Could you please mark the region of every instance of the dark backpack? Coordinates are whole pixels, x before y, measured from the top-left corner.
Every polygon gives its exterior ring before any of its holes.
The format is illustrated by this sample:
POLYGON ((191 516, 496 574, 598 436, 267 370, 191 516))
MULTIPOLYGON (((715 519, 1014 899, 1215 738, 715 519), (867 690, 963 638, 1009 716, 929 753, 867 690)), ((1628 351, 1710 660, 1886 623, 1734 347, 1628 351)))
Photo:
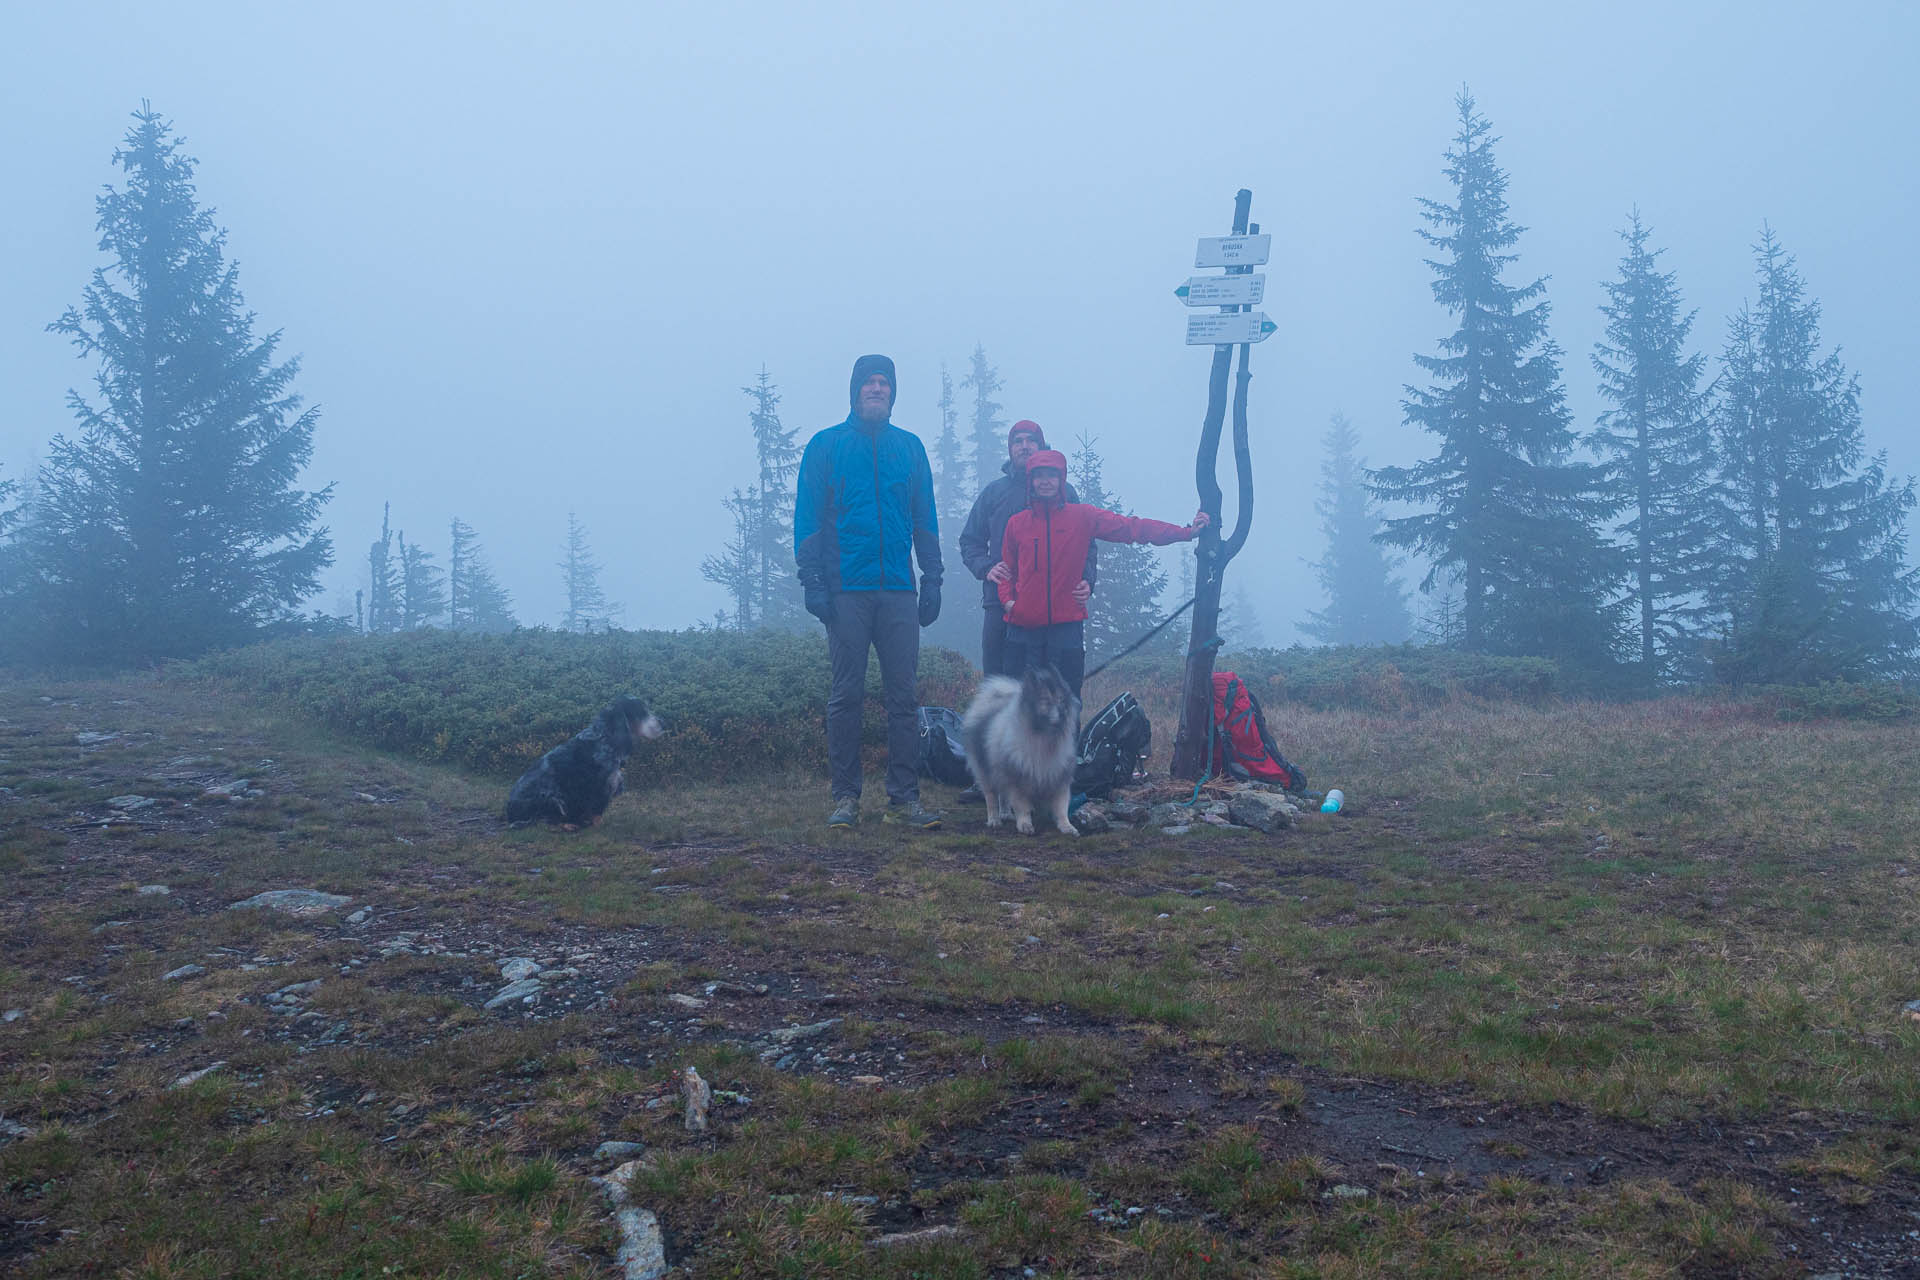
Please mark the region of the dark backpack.
POLYGON ((967 787, 973 780, 964 753, 961 716, 949 708, 923 706, 918 709, 919 750, 917 768, 919 774, 950 786, 967 787))
POLYGON ((1073 786, 1074 791, 1092 797, 1108 797, 1114 788, 1127 786, 1145 763, 1151 747, 1152 730, 1150 720, 1130 692, 1123 692, 1092 718, 1082 730, 1073 786))
POLYGON ((1306 774, 1283 757, 1268 729, 1259 703, 1234 672, 1215 672, 1212 677, 1214 696, 1214 735, 1212 769, 1214 775, 1273 782, 1296 794, 1306 791, 1306 774))

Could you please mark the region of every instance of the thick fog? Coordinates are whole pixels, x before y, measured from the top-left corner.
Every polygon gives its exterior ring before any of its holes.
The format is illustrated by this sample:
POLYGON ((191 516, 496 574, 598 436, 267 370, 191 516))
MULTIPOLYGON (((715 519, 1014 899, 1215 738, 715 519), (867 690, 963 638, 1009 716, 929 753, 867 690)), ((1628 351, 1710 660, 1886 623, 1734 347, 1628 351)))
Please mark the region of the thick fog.
POLYGON ((1134 512, 1184 522, 1196 506, 1192 470, 1211 348, 1185 346, 1176 286, 1192 274, 1195 237, 1225 232, 1236 187, 1275 242, 1264 308, 1280 329, 1255 351, 1252 411, 1258 518, 1227 584, 1249 586, 1268 639, 1284 642, 1321 598, 1307 563, 1321 552, 1314 502, 1323 430, 1335 410, 1355 422, 1372 465, 1414 462, 1434 443, 1402 422, 1403 386, 1452 323, 1432 299, 1415 198, 1451 195, 1441 171, 1463 82, 1493 125, 1521 238, 1513 281, 1547 274, 1569 402, 1583 431, 1601 408, 1589 360, 1628 211, 1638 206, 1697 318, 1693 344, 1717 359, 1728 315, 1753 293, 1751 245, 1770 224, 1824 309, 1823 337, 1861 378, 1866 439, 1902 475, 1920 470, 1920 364, 1916 360, 1920 9, 1901 4, 1542 5, 630 5, 12 5, 0 49, 0 139, 7 175, 0 268, 0 464, 21 476, 72 423, 67 389, 90 391, 94 367, 46 329, 101 266, 93 205, 133 111, 149 99, 184 138, 253 312, 303 363, 295 388, 322 411, 307 485, 337 484, 325 516, 337 551, 317 607, 348 611, 387 500, 396 526, 444 559, 449 518, 470 522, 524 622, 556 622, 567 513, 577 512, 627 626, 690 626, 728 603, 698 568, 731 531, 720 499, 752 476, 745 387, 765 365, 800 436, 845 417, 850 362, 864 351, 891 354, 900 369, 895 421, 933 442, 942 362, 958 381, 977 342, 1004 379, 1004 417, 1037 419, 1057 446, 1097 435, 1110 489, 1134 512))

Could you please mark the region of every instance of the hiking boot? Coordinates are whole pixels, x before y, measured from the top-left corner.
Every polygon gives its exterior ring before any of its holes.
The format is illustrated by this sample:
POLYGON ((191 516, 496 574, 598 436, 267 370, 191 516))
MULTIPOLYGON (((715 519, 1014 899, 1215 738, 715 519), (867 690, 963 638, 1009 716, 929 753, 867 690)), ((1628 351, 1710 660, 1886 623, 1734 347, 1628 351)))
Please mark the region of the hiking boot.
POLYGON ((943 820, 940 814, 923 808, 919 800, 908 803, 900 804, 890 804, 886 814, 887 821, 904 824, 923 830, 937 829, 943 820))
POLYGON ((859 803, 856 797, 844 797, 837 802, 827 821, 828 828, 851 828, 858 822, 859 803))
POLYGON ((967 804, 980 804, 984 802, 982 790, 977 783, 973 783, 959 793, 956 799, 958 803, 967 804))

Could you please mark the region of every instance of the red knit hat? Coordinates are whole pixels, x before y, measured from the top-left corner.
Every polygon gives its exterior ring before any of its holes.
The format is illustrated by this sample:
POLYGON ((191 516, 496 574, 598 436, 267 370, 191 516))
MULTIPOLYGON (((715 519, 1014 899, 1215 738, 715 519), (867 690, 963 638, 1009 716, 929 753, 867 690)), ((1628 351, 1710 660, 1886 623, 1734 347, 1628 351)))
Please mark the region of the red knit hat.
POLYGON ((1014 438, 1018 434, 1028 434, 1034 437, 1038 448, 1043 449, 1047 448, 1047 443, 1042 428, 1035 422, 1023 419, 1014 423, 1009 430, 1007 442, 1010 453, 1014 438))

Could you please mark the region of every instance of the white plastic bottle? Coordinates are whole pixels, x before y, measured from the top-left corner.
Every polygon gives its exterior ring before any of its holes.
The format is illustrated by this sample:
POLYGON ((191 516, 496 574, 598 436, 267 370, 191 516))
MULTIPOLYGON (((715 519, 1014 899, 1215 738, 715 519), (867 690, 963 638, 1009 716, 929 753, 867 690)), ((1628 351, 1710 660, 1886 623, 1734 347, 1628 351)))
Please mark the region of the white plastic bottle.
POLYGON ((1320 811, 1324 813, 1336 813, 1340 811, 1344 802, 1344 792, 1339 789, 1332 789, 1327 792, 1320 811))

